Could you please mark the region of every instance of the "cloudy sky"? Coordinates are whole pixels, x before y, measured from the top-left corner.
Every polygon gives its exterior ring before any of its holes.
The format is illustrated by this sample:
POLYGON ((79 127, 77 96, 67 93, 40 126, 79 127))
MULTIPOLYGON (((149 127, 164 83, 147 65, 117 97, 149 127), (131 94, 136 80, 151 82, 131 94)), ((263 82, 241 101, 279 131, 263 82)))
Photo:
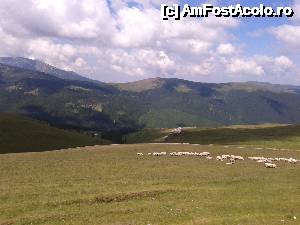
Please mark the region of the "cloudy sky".
POLYGON ((0 56, 19 56, 42 60, 57 67, 78 72, 91 78, 109 82, 123 82, 143 79, 151 77, 174 77, 203 82, 256 81, 279 83, 300 84, 300 0, 291 1, 267 0, 245 0, 241 1, 233 0, 215 0, 209 1, 217 6, 225 6, 240 3, 244 6, 253 6, 262 3, 269 6, 292 6, 295 12, 294 18, 217 18, 213 16, 205 19, 193 18, 176 21, 163 21, 160 16, 160 4, 165 3, 169 4, 178 3, 182 5, 186 3, 195 6, 204 2, 193 0, 167 0, 163 1, 155 0, 0 0, 0 56))

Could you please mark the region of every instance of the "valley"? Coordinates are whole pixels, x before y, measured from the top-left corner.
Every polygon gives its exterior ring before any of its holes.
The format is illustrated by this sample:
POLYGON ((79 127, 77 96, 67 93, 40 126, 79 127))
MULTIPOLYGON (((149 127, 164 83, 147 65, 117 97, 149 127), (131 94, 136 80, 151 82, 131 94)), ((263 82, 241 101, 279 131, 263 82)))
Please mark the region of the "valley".
POLYGON ((18 61, 17 65, 0 65, 0 225, 21 225, 30 224, 41 225, 70 224, 74 225, 97 224, 176 224, 180 225, 251 224, 255 225, 268 224, 299 224, 299 190, 300 126, 300 88, 296 86, 276 85, 256 82, 219 84, 199 83, 184 80, 155 78, 129 83, 111 84, 79 79, 73 77, 63 78, 64 72, 57 70, 44 66, 26 68, 18 61), (276 165, 270 168, 249 158, 254 157, 276 165), (230 161, 221 159, 224 154, 245 159, 230 161), (210 153, 208 158, 197 156, 202 152, 210 153))

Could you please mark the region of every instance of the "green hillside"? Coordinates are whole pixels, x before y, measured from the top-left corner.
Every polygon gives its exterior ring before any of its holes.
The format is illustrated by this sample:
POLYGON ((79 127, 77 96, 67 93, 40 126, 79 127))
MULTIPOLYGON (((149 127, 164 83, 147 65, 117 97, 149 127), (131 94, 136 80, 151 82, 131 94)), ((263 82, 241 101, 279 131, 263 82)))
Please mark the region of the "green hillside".
POLYGON ((127 143, 145 143, 158 142, 181 143, 202 144, 206 145, 210 144, 223 145, 233 145, 254 146, 269 147, 285 149, 300 149, 300 126, 294 125, 262 125, 258 126, 237 126, 218 128, 185 128, 181 134, 167 136, 171 133, 171 129, 148 129, 127 135, 126 138, 127 143))
POLYGON ((241 124, 258 124, 267 123, 290 124, 300 124, 300 87, 251 82, 241 83, 216 84, 193 82, 185 80, 156 78, 122 84, 110 84, 76 80, 62 79, 53 75, 31 70, 0 64, 0 112, 20 114, 40 120, 45 121, 54 126, 71 129, 105 131, 117 131, 123 134, 145 128, 171 128, 180 126, 187 127, 214 127, 241 124))
POLYGON ((27 70, 0 64, 0 112, 20 114, 50 123, 53 126, 66 128, 84 130, 97 130, 101 131, 106 130, 121 129, 125 129, 132 126, 136 127, 134 120, 133 122, 128 118, 127 113, 123 114, 113 104, 119 107, 121 102, 126 102, 122 96, 118 97, 119 91, 114 87, 104 84, 96 84, 91 82, 68 80, 63 79, 47 74, 35 71, 27 70))
POLYGON ((45 123, 22 117, 18 116, 0 114, 0 153, 35 152, 73 147, 81 146, 96 145, 107 144, 110 142, 102 139, 90 137, 76 132, 72 132, 52 127, 45 123))

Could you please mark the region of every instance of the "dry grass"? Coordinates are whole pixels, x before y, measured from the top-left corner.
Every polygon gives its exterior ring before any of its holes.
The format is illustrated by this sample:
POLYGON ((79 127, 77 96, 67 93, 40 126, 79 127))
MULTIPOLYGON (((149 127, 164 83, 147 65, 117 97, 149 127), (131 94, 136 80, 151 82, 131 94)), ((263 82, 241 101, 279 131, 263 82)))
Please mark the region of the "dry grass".
POLYGON ((215 225, 247 224, 251 225, 272 224, 299 224, 300 214, 300 165, 292 165, 280 162, 277 169, 267 169, 262 165, 248 160, 229 166, 222 162, 191 157, 157 157, 149 156, 137 157, 136 152, 170 151, 209 151, 215 156, 223 153, 238 154, 244 156, 292 157, 300 158, 300 151, 286 151, 258 150, 252 148, 238 149, 235 145, 228 148, 221 146, 209 146, 141 144, 135 145, 101 146, 71 150, 49 152, 0 155, 0 225, 19 225, 36 224, 59 225, 66 224, 70 225, 103 224, 107 225, 126 224, 150 224, 215 225), (293 216, 299 218, 294 221, 293 216))

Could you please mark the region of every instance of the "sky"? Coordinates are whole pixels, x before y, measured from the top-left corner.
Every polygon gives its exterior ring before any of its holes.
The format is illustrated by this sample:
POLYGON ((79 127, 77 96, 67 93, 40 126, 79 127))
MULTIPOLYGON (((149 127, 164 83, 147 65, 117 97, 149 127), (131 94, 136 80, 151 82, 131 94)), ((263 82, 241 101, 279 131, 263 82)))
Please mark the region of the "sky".
POLYGON ((285 84, 300 84, 300 0, 240 0, 207 0, 203 1, 189 0, 167 0, 163 1, 155 0, 0 0, 0 56, 23 57, 40 60, 60 68, 77 72, 90 78, 106 82, 126 82, 144 79, 153 77, 178 78, 202 82, 234 82, 255 81, 285 84), (204 3, 211 3, 216 6, 226 6, 238 4, 245 6, 255 6, 262 4, 273 7, 282 6, 291 6, 296 14, 291 18, 217 18, 213 16, 206 18, 188 18, 178 21, 173 20, 163 21, 160 15, 160 7, 161 3, 198 6, 204 3))

